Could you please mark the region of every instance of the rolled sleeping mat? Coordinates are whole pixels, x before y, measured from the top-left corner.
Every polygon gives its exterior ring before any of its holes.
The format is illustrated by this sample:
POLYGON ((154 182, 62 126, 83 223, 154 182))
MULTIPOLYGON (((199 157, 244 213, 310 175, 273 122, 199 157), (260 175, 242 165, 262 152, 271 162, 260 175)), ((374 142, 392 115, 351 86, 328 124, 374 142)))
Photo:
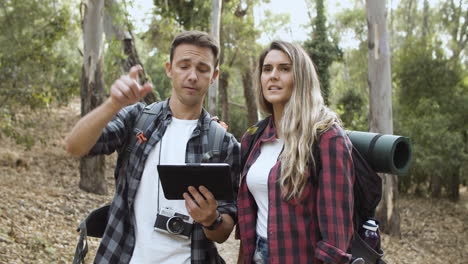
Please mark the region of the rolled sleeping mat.
POLYGON ((354 146, 367 161, 369 164, 376 172, 387 173, 398 175, 403 175, 407 173, 410 167, 412 159, 412 149, 410 139, 406 137, 394 135, 373 133, 372 132, 352 131, 346 130, 347 134, 354 146))

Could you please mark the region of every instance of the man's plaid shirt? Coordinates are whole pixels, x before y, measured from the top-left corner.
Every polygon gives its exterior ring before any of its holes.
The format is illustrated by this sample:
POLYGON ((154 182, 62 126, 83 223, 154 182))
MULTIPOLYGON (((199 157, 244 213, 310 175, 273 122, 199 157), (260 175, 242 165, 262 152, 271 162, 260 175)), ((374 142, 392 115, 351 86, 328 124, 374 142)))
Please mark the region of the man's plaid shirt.
MULTIPOLYGON (((283 264, 292 263, 349 263, 350 255, 346 253, 349 247, 353 231, 353 191, 354 173, 351 155, 352 147, 351 142, 342 128, 337 125, 334 125, 320 136, 319 144, 321 165, 318 178, 314 184, 310 176, 301 197, 288 201, 283 200, 280 184, 278 180, 281 173, 281 163, 279 159, 271 170, 268 179, 268 199, 269 203, 267 224, 269 257, 269 263, 283 264)), ((273 141, 277 134, 272 117, 269 123, 258 140, 253 147, 242 171, 238 199, 238 224, 237 233, 241 238, 245 263, 251 263, 255 248, 257 208, 254 198, 250 193, 245 179, 248 171, 260 154, 260 144, 264 142, 273 141)), ((242 139, 241 148, 242 152, 248 151, 247 141, 253 135, 247 131, 242 139)))
MULTIPOLYGON (((163 104, 162 110, 157 116, 155 121, 142 131, 147 139, 145 143, 141 144, 137 141, 128 159, 128 164, 122 164, 123 161, 119 158, 115 171, 116 185, 116 192, 110 208, 107 226, 96 255, 94 263, 129 263, 135 246, 135 219, 133 205, 146 160, 150 152, 161 138, 172 119, 172 114, 167 99, 163 104)), ((144 104, 138 103, 121 110, 107 126, 95 146, 90 150, 90 155, 103 154, 110 154, 116 151, 122 152, 126 142, 130 136, 135 136, 136 133, 132 132, 137 118, 144 108, 144 104)), ((203 154, 208 150, 208 132, 211 116, 203 109, 198 123, 187 144, 185 163, 201 163, 203 154)), ((200 224, 195 224, 191 239, 191 263, 195 264, 204 263, 224 263, 213 242, 207 239, 200 224)), ((231 133, 227 133, 223 140, 222 150, 218 160, 212 162, 225 162, 231 165, 231 175, 233 182, 235 194, 237 194, 239 178, 240 150, 238 142, 231 133)), ((237 218, 237 211, 235 201, 231 202, 218 201, 218 208, 220 213, 228 213, 236 222, 237 218)))

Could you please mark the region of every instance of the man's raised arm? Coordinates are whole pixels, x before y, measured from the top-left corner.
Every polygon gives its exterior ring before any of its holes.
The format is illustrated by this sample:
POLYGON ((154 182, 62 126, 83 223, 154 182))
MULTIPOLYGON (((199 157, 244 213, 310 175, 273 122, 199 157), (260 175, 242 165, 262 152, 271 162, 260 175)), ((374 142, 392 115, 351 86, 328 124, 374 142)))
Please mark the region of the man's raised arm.
POLYGON ((152 90, 152 85, 147 83, 142 86, 138 85, 138 74, 142 71, 142 67, 139 64, 131 68, 128 75, 124 75, 115 81, 111 87, 110 96, 105 102, 81 118, 73 128, 65 140, 66 146, 66 150, 74 156, 82 156, 88 153, 92 147, 98 140, 104 128, 121 109, 126 106, 137 102, 152 90))

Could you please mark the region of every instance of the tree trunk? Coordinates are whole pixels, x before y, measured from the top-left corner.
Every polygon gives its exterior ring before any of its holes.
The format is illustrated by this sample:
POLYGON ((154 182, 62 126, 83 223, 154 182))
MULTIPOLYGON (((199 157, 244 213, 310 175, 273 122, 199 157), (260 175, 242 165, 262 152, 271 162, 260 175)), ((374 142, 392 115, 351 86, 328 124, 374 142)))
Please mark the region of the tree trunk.
MULTIPOLYGON (((104 0, 88 0, 82 3, 82 7, 84 8, 82 25, 83 27, 84 53, 80 91, 81 99, 81 115, 83 116, 102 103, 104 99, 103 57, 103 16, 104 0)), ((80 161, 80 180, 79 187, 86 191, 99 194, 107 194, 107 185, 105 179, 105 163, 104 156, 97 156, 93 157, 83 157, 80 161)))
POLYGON ((219 87, 219 97, 221 108, 221 117, 222 121, 223 121, 229 125, 230 123, 229 116, 229 112, 228 93, 229 79, 230 75, 228 71, 225 71, 220 74, 219 87))
POLYGON ((453 173, 452 171, 450 186, 450 200, 454 202, 455 202, 459 201, 460 197, 459 187, 460 183, 460 171, 461 171, 459 167, 458 167, 456 168, 455 169, 453 173))
POLYGON ((253 59, 251 56, 249 59, 248 66, 244 71, 242 75, 242 80, 244 92, 245 99, 247 107, 248 127, 249 127, 255 124, 258 120, 258 111, 257 106, 255 100, 256 96, 255 93, 255 89, 253 83, 253 59))
MULTIPOLYGON (((111 41, 114 38, 122 42, 123 51, 127 58, 121 60, 122 69, 124 73, 129 72, 130 68, 135 65, 139 64, 143 69, 139 76, 141 83, 148 81, 145 71, 144 66, 141 62, 139 58, 138 53, 136 48, 133 34, 128 23, 117 23, 114 18, 115 14, 112 12, 123 12, 117 7, 118 3, 114 0, 105 0, 105 5, 104 28, 107 41, 111 41)), ((149 104, 153 102, 161 100, 159 95, 154 89, 152 92, 147 94, 143 99, 145 103, 149 104)))
MULTIPOLYGON (((460 200, 460 184, 464 183, 460 183, 461 179, 466 179, 462 173, 463 169, 462 168, 463 164, 460 164, 460 165, 456 167, 452 173, 451 181, 450 186, 450 200, 454 202, 456 202, 460 200)), ((468 131, 463 131, 462 134, 463 141, 465 146, 463 150, 465 155, 467 155, 468 153, 468 131)))
MULTIPOLYGON (((211 32, 213 36, 218 42, 219 44, 220 36, 219 38, 220 32, 220 25, 221 15, 222 1, 220 0, 212 0, 212 13, 211 28, 211 32)), ((214 82, 209 88, 208 93, 208 110, 210 114, 215 115, 216 115, 217 104, 218 82, 218 77, 214 82)))
MULTIPOLYGON (((390 53, 386 16, 385 0, 366 0, 366 6, 368 29, 368 79, 370 100, 370 108, 369 121, 370 131, 385 134, 393 134, 392 107, 391 76, 390 53)), ((393 235, 400 235, 400 221, 398 203, 398 180, 396 175, 382 174, 383 182, 383 193, 382 200, 377 209, 377 216, 381 224, 381 230, 386 233, 393 235)))
POLYGON ((407 12, 405 12, 405 28, 406 38, 408 39, 412 37, 413 36, 414 26, 415 25, 417 16, 416 17, 417 7, 417 0, 407 0, 405 4, 405 8, 403 9, 407 12))
POLYGON ((462 7, 464 4, 462 0, 458 0, 458 5, 452 0, 450 0, 448 3, 450 7, 450 14, 448 18, 448 23, 452 25, 448 32, 451 36, 453 44, 449 46, 452 52, 452 55, 450 59, 454 63, 458 61, 460 57, 460 53, 465 49, 468 42, 468 9, 462 7))
POLYGON ((423 20, 422 33, 422 37, 425 38, 429 35, 430 32, 428 31, 430 30, 429 23, 429 15, 430 17, 429 8, 429 2, 428 0, 424 0, 423 13, 423 20))
POLYGON ((376 213, 376 217, 379 221, 380 224, 379 227, 382 232, 389 234, 393 236, 401 237, 400 226, 400 219, 398 197, 398 179, 396 175, 386 174, 379 174, 382 179, 383 188, 382 199, 377 208, 376 213))
POLYGON ((431 176, 430 186, 431 190, 431 197, 436 199, 441 197, 442 188, 442 184, 441 179, 439 175, 433 173, 431 176))

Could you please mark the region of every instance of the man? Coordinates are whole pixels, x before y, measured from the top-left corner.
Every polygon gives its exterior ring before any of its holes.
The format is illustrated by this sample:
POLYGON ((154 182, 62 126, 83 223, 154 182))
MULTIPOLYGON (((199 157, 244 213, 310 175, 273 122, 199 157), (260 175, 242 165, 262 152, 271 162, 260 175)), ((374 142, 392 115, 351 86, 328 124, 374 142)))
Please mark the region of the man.
MULTIPOLYGON (((213 241, 221 243, 226 240, 234 227, 237 211, 234 202, 217 201, 209 190, 201 186, 198 190, 190 186, 184 196, 184 200, 165 200, 157 171, 157 164, 186 163, 200 163, 207 140, 210 120, 210 116, 202 107, 203 101, 209 87, 218 76, 217 66, 219 53, 219 47, 216 41, 204 32, 188 31, 177 36, 172 43, 169 62, 165 64, 167 76, 172 80, 172 96, 164 102, 155 122, 148 127, 130 155, 128 166, 119 160, 116 169, 117 188, 109 213, 109 220, 95 259, 96 263, 224 263, 217 251, 213 241), (168 208, 173 212, 191 217, 194 222, 191 234, 187 236, 170 234, 153 228, 162 208, 168 208)), ((134 66, 127 75, 121 77, 112 84, 109 98, 101 105, 82 118, 75 126, 66 139, 67 151, 77 156, 101 154, 107 154, 122 150, 132 133, 137 118, 145 106, 137 102, 153 88, 150 84, 139 85, 137 81, 138 73, 143 69, 139 66, 134 66)), ((237 191, 239 167, 239 147, 235 138, 227 132, 223 139, 222 149, 217 162, 225 162, 230 164, 234 187, 237 191)))

